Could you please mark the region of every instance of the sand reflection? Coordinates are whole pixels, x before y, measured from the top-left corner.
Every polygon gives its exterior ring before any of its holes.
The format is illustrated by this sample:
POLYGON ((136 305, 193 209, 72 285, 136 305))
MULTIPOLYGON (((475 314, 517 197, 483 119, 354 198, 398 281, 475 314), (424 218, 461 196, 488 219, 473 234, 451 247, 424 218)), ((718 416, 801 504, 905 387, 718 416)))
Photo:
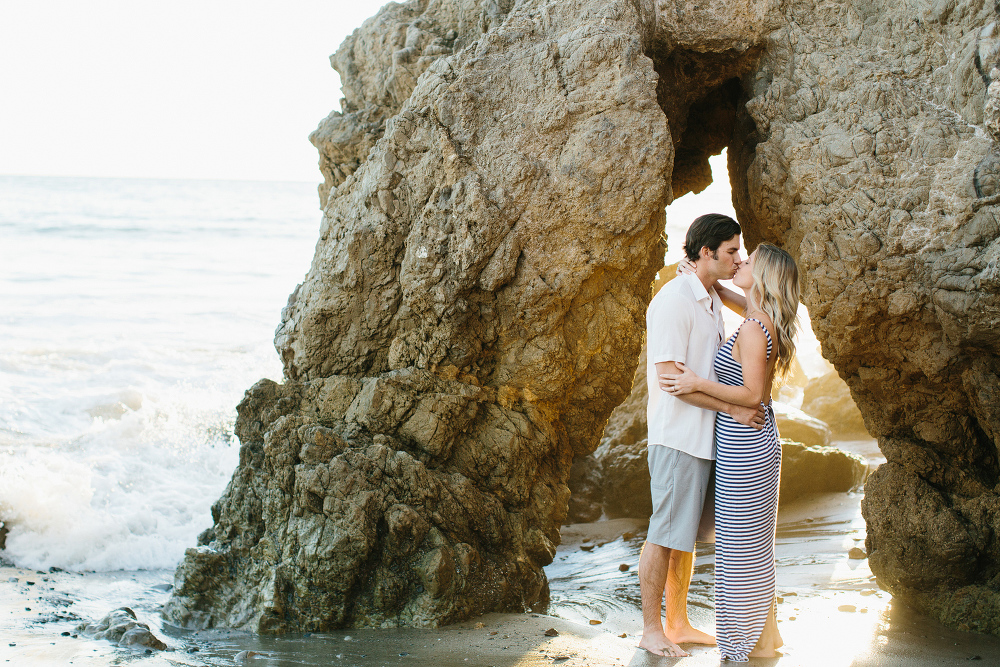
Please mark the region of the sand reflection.
MULTIPOLYGON (((848 557, 852 547, 864 547, 865 523, 860 510, 861 494, 835 494, 819 495, 782 508, 779 513, 776 546, 778 617, 785 646, 779 659, 754 659, 753 664, 782 666, 848 666, 920 664, 948 664, 965 664, 979 656, 988 662, 1000 657, 1000 638, 953 631, 916 614, 878 588, 866 559, 848 557)), ((546 568, 553 596, 548 613, 580 623, 600 622, 603 630, 638 641, 641 623, 639 588, 636 568, 646 523, 632 520, 617 520, 564 527, 562 545, 553 564, 546 568)), ((690 614, 695 626, 714 632, 714 551, 710 545, 700 545, 690 596, 690 614)), ((719 665, 718 650, 706 647, 687 647, 693 654, 688 658, 660 658, 637 649, 629 665, 719 665)))

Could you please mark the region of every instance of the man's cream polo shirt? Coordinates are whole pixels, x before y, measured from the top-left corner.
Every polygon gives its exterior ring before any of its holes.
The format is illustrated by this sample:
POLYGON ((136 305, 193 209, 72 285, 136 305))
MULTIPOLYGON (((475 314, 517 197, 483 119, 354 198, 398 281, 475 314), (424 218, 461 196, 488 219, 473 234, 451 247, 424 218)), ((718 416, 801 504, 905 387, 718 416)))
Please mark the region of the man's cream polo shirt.
POLYGON ((660 389, 655 364, 669 361, 682 362, 701 377, 717 382, 714 366, 714 358, 724 339, 724 327, 721 300, 714 289, 707 290, 695 274, 679 275, 663 286, 653 298, 647 310, 647 387, 649 396, 647 405, 648 445, 664 445, 703 459, 715 460, 714 430, 715 412, 690 405, 660 389))

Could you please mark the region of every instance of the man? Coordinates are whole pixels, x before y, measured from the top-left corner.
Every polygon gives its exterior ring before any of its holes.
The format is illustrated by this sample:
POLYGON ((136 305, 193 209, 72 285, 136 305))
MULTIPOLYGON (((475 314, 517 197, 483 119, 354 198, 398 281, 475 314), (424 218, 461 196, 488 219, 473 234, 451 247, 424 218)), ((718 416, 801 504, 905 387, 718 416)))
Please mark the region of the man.
POLYGON ((695 273, 678 276, 665 285, 653 298, 647 310, 648 463, 650 472, 653 509, 646 541, 638 563, 644 627, 640 647, 656 655, 677 656, 690 655, 677 645, 683 643, 716 644, 713 637, 692 627, 687 614, 687 595, 693 568, 695 538, 710 541, 714 526, 714 490, 710 489, 715 457, 714 434, 715 412, 727 412, 736 420, 759 429, 763 423, 762 411, 726 403, 701 393, 672 396, 659 388, 659 374, 679 372, 675 362, 683 363, 700 376, 715 381, 714 356, 725 339, 720 298, 712 286, 716 280, 732 278, 740 262, 740 225, 726 215, 710 214, 697 218, 686 233, 685 253, 695 266, 695 273), (661 602, 666 594, 666 626, 661 620, 661 602))

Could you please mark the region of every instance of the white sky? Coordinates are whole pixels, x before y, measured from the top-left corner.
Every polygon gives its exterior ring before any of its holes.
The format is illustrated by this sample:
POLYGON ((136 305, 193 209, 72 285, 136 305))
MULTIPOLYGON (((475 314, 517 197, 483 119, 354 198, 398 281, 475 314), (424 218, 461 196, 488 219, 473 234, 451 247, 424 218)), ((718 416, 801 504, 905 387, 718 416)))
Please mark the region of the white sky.
MULTIPOLYGON (((316 152, 306 137, 331 110, 340 110, 340 80, 328 60, 345 38, 384 4, 383 0, 293 0, 286 3, 215 0, 156 2, 141 0, 0 0, 0 174, 320 181, 316 152)), ((683 227, 707 209, 732 214, 725 160, 713 159, 717 180, 701 197, 686 197, 672 204, 667 216, 683 227)), ((671 233, 672 248, 680 245, 671 233)))
POLYGON ((331 110, 340 110, 340 80, 328 61, 345 37, 385 3, 381 0, 291 0, 287 2, 216 0, 153 2, 149 0, 0 0, 0 174, 64 175, 320 181, 316 152, 306 137, 331 110))

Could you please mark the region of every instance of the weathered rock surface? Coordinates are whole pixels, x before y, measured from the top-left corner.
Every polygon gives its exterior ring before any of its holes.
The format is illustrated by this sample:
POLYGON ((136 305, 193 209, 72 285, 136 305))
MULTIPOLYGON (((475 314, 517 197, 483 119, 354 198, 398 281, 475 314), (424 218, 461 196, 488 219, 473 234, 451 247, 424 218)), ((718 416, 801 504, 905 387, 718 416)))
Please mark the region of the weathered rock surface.
POLYGON ((602 483, 602 467, 600 462, 592 455, 578 456, 574 461, 570 471, 570 475, 567 483, 570 494, 566 523, 588 523, 600 519, 603 513, 603 505, 604 493, 602 483))
POLYGON ((602 481, 603 501, 605 512, 609 518, 630 517, 648 519, 652 511, 652 502, 650 484, 650 475, 647 459, 647 440, 644 438, 636 443, 618 443, 606 449, 600 450, 599 460, 602 464, 602 481))
POLYGON ((803 296, 825 355, 846 381, 871 434, 877 438, 888 460, 866 483, 867 548, 872 569, 883 588, 952 624, 994 633, 1000 628, 1000 509, 998 456, 1000 363, 1000 224, 998 214, 996 107, 992 72, 1000 54, 995 3, 918 0, 903 3, 886 1, 796 1, 781 5, 782 27, 769 34, 754 73, 740 81, 746 100, 729 153, 735 205, 750 247, 758 240, 778 241, 796 257, 803 275, 803 296))
POLYGON ((348 40, 333 59, 345 82, 345 103, 312 136, 322 156, 324 219, 312 269, 290 298, 274 341, 285 367, 285 386, 257 385, 240 409, 241 463, 200 547, 187 552, 167 614, 175 622, 276 631, 380 623, 436 624, 492 609, 519 609, 545 600, 544 573, 567 509, 570 461, 595 449, 607 415, 628 395, 653 275, 662 264, 663 207, 675 197, 708 184, 707 157, 728 145, 735 204, 749 245, 766 238, 785 247, 798 259, 814 329, 889 460, 867 484, 868 553, 883 587, 947 621, 994 632, 1000 614, 999 363, 1000 333, 1000 88, 992 82, 1000 48, 993 3, 942 0, 723 0, 664 2, 660 0, 415 0, 387 6, 348 40))

